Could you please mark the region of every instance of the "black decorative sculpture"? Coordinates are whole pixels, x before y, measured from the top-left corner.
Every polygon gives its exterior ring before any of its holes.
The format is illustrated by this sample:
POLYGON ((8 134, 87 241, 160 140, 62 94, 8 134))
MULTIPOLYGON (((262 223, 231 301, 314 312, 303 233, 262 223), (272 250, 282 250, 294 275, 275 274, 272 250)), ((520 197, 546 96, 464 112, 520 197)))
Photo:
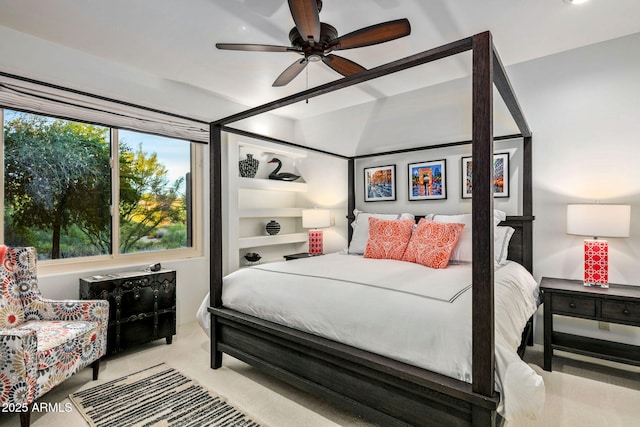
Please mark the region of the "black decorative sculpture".
POLYGON ((257 263, 261 258, 261 256, 257 253, 251 252, 244 254, 244 258, 250 263, 257 263))
POLYGON ((281 229, 281 228, 280 224, 276 221, 275 220, 271 220, 265 227, 266 230, 269 235, 275 235, 279 233, 281 229))
POLYGON ((282 166, 282 162, 277 158, 273 158, 267 163, 277 163, 277 167, 269 174, 269 179, 286 181, 294 181, 301 177, 292 173, 282 172, 284 173, 278 173, 282 166))

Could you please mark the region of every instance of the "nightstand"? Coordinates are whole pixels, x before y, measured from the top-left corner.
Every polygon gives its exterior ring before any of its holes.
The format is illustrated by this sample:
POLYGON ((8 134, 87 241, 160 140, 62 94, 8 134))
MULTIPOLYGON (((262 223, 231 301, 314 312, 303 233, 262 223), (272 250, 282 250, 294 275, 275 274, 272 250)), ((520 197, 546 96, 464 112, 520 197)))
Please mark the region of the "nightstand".
POLYGON ((543 294, 544 312, 544 370, 552 371, 552 358, 554 349, 640 366, 640 346, 632 345, 559 332, 553 330, 553 315, 559 315, 634 326, 640 327, 640 287, 634 286, 610 284, 610 288, 585 287, 581 281, 542 277, 540 289, 543 294))
POLYGON ((287 261, 292 260, 307 258, 309 258, 313 256, 320 256, 318 255, 311 255, 307 252, 303 252, 305 253, 295 253, 297 254, 284 255, 284 259, 287 261))

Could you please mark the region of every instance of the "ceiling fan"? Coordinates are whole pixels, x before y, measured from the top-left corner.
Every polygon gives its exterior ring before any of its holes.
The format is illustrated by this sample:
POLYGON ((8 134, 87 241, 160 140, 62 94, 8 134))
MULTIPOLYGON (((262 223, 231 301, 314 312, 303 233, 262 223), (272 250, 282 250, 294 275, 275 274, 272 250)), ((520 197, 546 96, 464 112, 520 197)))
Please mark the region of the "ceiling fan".
POLYGON ((389 41, 409 35, 411 31, 410 23, 406 18, 385 22, 360 29, 339 37, 336 29, 332 26, 319 20, 319 13, 322 8, 322 0, 288 0, 289 7, 296 26, 290 30, 289 37, 292 46, 284 46, 257 44, 216 43, 217 49, 248 51, 275 52, 293 52, 304 56, 291 65, 274 81, 273 86, 277 87, 286 85, 291 81, 311 62, 321 61, 340 74, 347 76, 367 70, 360 65, 343 57, 332 54, 333 51, 349 49, 373 45, 389 41))

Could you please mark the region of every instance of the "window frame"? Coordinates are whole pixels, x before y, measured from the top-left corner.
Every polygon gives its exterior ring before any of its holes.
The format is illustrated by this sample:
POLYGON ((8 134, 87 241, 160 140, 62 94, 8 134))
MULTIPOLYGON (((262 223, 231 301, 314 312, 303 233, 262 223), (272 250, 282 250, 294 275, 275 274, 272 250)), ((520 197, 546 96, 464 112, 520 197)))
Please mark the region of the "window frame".
MULTIPOLYGON (((203 221, 204 217, 203 207, 204 197, 204 173, 203 168, 204 144, 183 139, 190 143, 191 195, 191 226, 192 246, 183 248, 136 252, 123 254, 119 252, 119 240, 120 236, 118 208, 119 204, 119 181, 118 130, 126 128, 104 124, 98 124, 109 128, 111 140, 111 156, 110 160, 112 201, 110 208, 112 223, 112 254, 38 261, 38 272, 43 275, 67 273, 88 270, 114 269, 134 265, 146 264, 192 258, 202 257, 204 233, 203 221)), ((3 202, 0 206, 0 214, 3 220, 0 226, 0 241, 4 242, 4 192, 5 185, 4 162, 4 109, 9 109, 26 113, 92 124, 85 120, 58 116, 39 112, 34 112, 22 109, 13 109, 9 106, 0 106, 0 120, 3 124, 3 130, 0 134, 0 194, 3 202)), ((150 134, 149 130, 127 129, 136 132, 150 134)), ((156 135, 174 139, 182 139, 177 137, 156 133, 156 135)))

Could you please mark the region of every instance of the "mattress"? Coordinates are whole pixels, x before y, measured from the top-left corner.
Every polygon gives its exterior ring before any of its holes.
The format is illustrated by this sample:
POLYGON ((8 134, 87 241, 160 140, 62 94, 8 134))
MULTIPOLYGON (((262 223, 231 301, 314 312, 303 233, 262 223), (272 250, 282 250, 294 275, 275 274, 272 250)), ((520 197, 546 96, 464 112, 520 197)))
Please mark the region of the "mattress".
MULTIPOLYGON (((239 270, 224 278, 222 300, 225 307, 378 354, 470 383, 472 379, 471 264, 450 265, 447 269, 431 269, 421 265, 402 261, 369 259, 360 256, 335 253, 317 257, 286 262, 265 264, 239 270)), ((516 355, 523 327, 537 308, 538 290, 536 281, 521 265, 510 261, 495 270, 495 297, 496 387, 501 393, 499 413, 509 421, 522 417, 531 418, 541 410, 544 400, 543 379, 516 355)), ((203 302, 198 318, 203 327, 207 327, 208 296, 203 302)))

